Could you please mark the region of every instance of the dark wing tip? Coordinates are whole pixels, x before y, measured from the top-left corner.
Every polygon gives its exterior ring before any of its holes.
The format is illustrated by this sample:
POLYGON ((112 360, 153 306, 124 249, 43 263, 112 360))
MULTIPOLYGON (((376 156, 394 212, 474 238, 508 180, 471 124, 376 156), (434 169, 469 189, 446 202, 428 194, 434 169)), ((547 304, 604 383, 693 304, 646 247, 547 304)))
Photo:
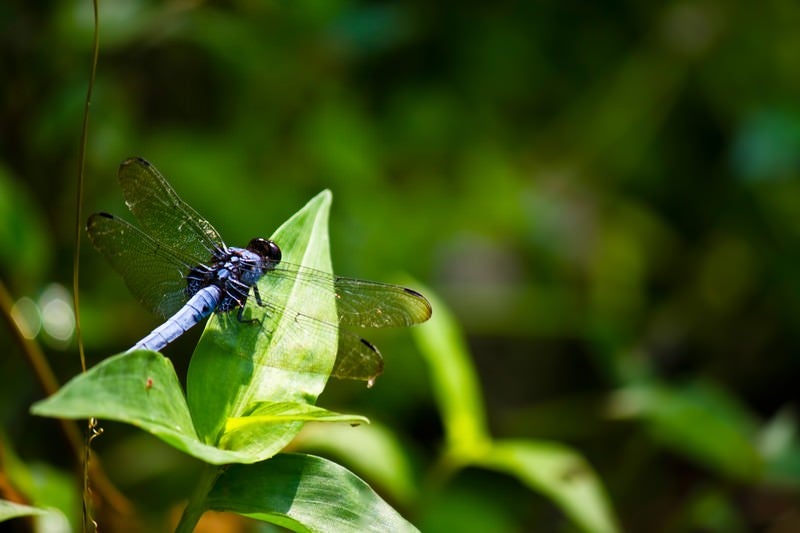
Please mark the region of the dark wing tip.
POLYGON ((141 157, 135 156, 137 157, 132 157, 125 160, 120 164, 120 171, 125 167, 135 164, 144 167, 148 167, 152 166, 148 161, 141 157))
POLYGON ((432 307, 430 303, 425 296, 420 293, 419 292, 409 288, 404 288, 405 292, 415 298, 419 303, 423 305, 424 311, 420 317, 420 322, 424 322, 428 320, 432 315, 432 307))
POLYGON ((372 375, 366 377, 365 381, 367 382, 367 388, 371 388, 374 384, 377 378, 383 373, 384 367, 384 361, 377 347, 365 339, 359 338, 360 342, 373 352, 378 355, 377 359, 378 363, 372 375))
POLYGON ((379 355, 381 354, 375 345, 363 338, 359 338, 360 342, 373 352, 379 355))
POLYGON ((87 230, 93 225, 95 220, 99 218, 103 218, 114 219, 114 215, 106 212, 96 212, 89 216, 87 220, 86 226, 87 230))

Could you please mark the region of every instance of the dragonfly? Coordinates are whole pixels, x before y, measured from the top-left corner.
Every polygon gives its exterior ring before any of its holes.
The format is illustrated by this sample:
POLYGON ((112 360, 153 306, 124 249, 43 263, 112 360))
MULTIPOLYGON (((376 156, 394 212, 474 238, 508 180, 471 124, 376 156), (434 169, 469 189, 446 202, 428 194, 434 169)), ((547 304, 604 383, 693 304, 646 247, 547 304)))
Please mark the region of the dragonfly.
MULTIPOLYGON (((245 248, 227 246, 213 226, 180 198, 160 172, 144 158, 130 158, 120 164, 118 178, 128 208, 141 225, 140 229, 121 218, 105 212, 94 213, 88 219, 87 232, 91 242, 123 278, 129 289, 139 301, 165 321, 127 351, 144 349, 160 351, 188 330, 214 313, 235 314, 236 320, 246 323, 259 321, 244 318, 243 311, 250 302, 278 313, 286 310, 271 301, 268 294, 261 294, 256 284, 264 275, 288 278, 294 283, 312 284, 317 290, 334 291, 339 325, 335 325, 312 316, 302 315, 325 328, 338 326, 368 328, 399 327, 422 323, 431 316, 431 306, 427 299, 417 291, 401 286, 340 276, 281 261, 282 253, 278 243, 260 237, 252 238, 245 248)), ((350 331, 340 331, 336 364, 333 373, 334 377, 371 380, 382 371, 382 356, 374 345, 350 331)))

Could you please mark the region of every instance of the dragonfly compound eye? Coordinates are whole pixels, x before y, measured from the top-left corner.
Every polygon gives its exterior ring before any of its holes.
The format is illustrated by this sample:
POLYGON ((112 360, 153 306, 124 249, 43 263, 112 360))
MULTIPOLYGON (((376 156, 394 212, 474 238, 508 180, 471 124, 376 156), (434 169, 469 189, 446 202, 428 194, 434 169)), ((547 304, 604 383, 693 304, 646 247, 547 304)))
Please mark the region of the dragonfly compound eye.
POLYGON ((280 263, 282 255, 280 249, 276 243, 270 240, 262 238, 253 238, 248 244, 247 249, 257 254, 267 260, 273 263, 280 263))

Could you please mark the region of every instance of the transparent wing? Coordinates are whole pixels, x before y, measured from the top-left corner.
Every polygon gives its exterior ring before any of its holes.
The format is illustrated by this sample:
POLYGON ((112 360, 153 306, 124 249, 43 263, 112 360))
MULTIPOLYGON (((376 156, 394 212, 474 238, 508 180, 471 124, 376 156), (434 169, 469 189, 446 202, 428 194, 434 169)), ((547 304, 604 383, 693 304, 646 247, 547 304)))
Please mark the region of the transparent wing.
POLYGON ((219 234, 212 225, 181 199, 157 169, 143 158, 132 158, 125 161, 120 165, 118 177, 128 207, 147 233, 156 240, 173 249, 179 251, 196 264, 207 262, 218 251, 225 250, 225 246, 219 234))
POLYGON ((419 293, 405 287, 344 277, 334 277, 337 300, 337 307, 341 324, 349 326, 376 328, 409 326, 427 321, 431 315, 431 307, 426 298, 419 293))
MULTIPOLYGON (((259 283, 262 306, 269 315, 280 316, 290 315, 295 323, 293 327, 317 332, 320 328, 338 330, 338 350, 333 376, 342 379, 351 379, 372 381, 383 371, 383 358, 376 347, 353 332, 348 330, 347 326, 373 328, 411 325, 427 320, 431 314, 431 307, 427 300, 417 292, 400 286, 336 276, 306 267, 281 262, 275 269, 267 272, 259 283), (274 280, 285 280, 287 285, 308 284, 316 291, 330 293, 333 286, 337 299, 339 324, 331 323, 296 308, 287 308, 274 302, 270 294, 277 286, 268 282, 270 278, 274 280)), ((257 305, 254 298, 248 298, 248 305, 252 308, 257 305)))
POLYGON ((347 379, 368 381, 370 386, 383 370, 383 359, 377 348, 367 341, 350 332, 339 330, 338 350, 332 375, 339 379, 347 379))
MULTIPOLYGON (((119 179, 128 206, 150 236, 167 247, 177 251, 192 265, 208 262, 214 253, 226 248, 219 234, 212 225, 181 199, 155 167, 142 158, 131 158, 120 164, 119 179)), ((337 276, 295 265, 281 263, 271 275, 297 278, 300 282, 314 284, 326 291, 332 282, 337 296, 340 324, 347 326, 377 328, 384 327, 407 326, 423 322, 429 318, 431 313, 430 305, 424 297, 415 291, 399 286, 337 276)))
POLYGON ((87 232, 92 243, 106 258, 117 272, 121 274, 130 290, 142 304, 162 317, 170 317, 187 301, 185 276, 194 265, 189 263, 188 258, 151 238, 135 227, 123 220, 107 213, 95 213, 88 219, 87 232))
POLYGON ((321 290, 329 291, 332 282, 336 295, 339 320, 341 325, 345 326, 369 328, 403 327, 421 323, 429 319, 431 315, 431 306, 425 297, 413 290, 401 286, 333 275, 309 268, 282 262, 265 275, 297 279, 299 283, 313 284, 321 290))

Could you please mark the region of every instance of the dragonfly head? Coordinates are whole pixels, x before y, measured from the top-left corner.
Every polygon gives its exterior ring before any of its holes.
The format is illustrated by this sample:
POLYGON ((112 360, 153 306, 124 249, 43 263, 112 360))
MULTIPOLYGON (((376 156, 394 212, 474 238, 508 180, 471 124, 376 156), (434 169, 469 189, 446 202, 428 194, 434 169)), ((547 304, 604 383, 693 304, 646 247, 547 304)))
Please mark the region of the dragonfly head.
POLYGON ((280 263, 282 255, 280 249, 276 243, 270 240, 262 238, 254 238, 247 244, 247 250, 257 254, 269 264, 273 266, 280 263))

